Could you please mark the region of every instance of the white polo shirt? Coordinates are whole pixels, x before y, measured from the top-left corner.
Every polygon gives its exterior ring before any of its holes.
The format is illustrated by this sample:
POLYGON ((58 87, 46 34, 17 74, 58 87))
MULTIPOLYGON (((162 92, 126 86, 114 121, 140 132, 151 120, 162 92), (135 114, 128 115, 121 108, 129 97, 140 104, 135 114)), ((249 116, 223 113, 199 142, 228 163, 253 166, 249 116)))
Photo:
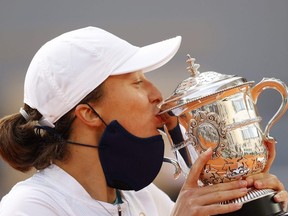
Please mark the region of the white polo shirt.
MULTIPOLYGON (((109 203, 97 201, 91 197, 81 185, 70 175, 56 165, 52 165, 47 168, 34 174, 32 177, 15 185, 7 195, 3 197, 0 203, 0 216, 112 216, 118 216, 118 206, 109 203)), ((147 187, 139 191, 122 191, 122 198, 124 203, 120 205, 122 212, 122 216, 167 216, 171 213, 174 203, 167 195, 153 184, 152 184, 147 187)))

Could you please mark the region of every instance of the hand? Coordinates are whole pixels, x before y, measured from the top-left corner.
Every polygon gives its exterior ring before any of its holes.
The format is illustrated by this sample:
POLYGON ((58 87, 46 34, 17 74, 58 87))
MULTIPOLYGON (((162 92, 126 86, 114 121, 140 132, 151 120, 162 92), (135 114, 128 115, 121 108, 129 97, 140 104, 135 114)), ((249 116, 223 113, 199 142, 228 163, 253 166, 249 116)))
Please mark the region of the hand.
POLYGON ((248 183, 248 187, 254 187, 257 189, 266 189, 268 188, 277 191, 277 193, 274 197, 275 202, 283 203, 282 204, 282 206, 285 211, 287 211, 288 199, 288 194, 284 186, 276 176, 266 172, 267 173, 261 173, 250 176, 246 178, 246 180, 248 183))
POLYGON ((269 188, 274 190, 278 193, 274 196, 274 200, 277 202, 282 203, 282 207, 286 212, 288 209, 288 194, 284 186, 280 181, 275 175, 269 174, 269 171, 276 156, 276 150, 275 146, 277 142, 271 137, 272 138, 267 138, 263 141, 266 146, 269 153, 268 152, 268 157, 267 162, 265 168, 262 173, 250 176, 245 179, 248 181, 248 187, 254 187, 258 189, 262 189, 269 188))
POLYGON ((235 211, 241 208, 243 204, 238 204, 234 203, 230 204, 218 204, 220 202, 236 198, 243 196, 247 194, 247 181, 243 180, 230 182, 228 183, 223 183, 209 186, 201 187, 198 186, 198 180, 203 169, 205 164, 211 159, 212 154, 212 150, 208 149, 206 152, 202 153, 193 165, 183 186, 179 194, 172 213, 173 216, 194 216, 213 215, 222 214, 235 211))

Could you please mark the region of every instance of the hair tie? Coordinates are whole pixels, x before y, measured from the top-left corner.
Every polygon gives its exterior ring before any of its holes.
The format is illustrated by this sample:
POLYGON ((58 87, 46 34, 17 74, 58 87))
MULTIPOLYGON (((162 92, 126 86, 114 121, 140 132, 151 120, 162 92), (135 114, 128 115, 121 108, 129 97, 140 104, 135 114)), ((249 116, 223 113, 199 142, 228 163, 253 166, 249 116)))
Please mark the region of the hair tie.
MULTIPOLYGON (((45 118, 44 117, 40 117, 42 118, 38 120, 38 124, 41 126, 47 126, 53 128, 55 127, 55 125, 45 118)), ((20 113, 28 123, 29 119, 30 121, 30 117, 29 114, 25 111, 23 107, 21 107, 19 111, 20 113)))
POLYGON ((29 119, 30 121, 30 117, 27 112, 22 108, 24 107, 21 107, 19 111, 20 113, 28 123, 29 119))
POLYGON ((53 128, 56 126, 47 119, 43 117, 40 117, 42 118, 38 120, 38 124, 41 126, 46 126, 52 128, 53 128))
POLYGON ((55 129, 48 126, 46 126, 36 125, 35 128, 36 130, 36 134, 40 135, 40 133, 41 135, 40 130, 44 130, 45 131, 51 135, 53 135, 54 139, 61 140, 63 140, 62 136, 58 133, 55 129))

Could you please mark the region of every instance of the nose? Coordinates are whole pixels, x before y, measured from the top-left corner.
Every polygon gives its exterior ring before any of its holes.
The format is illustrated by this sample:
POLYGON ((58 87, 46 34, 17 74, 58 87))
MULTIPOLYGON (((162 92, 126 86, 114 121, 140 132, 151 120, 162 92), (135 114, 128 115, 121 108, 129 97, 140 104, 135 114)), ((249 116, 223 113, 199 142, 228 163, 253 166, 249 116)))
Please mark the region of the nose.
POLYGON ((152 103, 160 104, 158 103, 162 102, 163 98, 161 93, 158 89, 158 88, 155 87, 153 83, 149 82, 149 96, 148 94, 149 100, 152 103))

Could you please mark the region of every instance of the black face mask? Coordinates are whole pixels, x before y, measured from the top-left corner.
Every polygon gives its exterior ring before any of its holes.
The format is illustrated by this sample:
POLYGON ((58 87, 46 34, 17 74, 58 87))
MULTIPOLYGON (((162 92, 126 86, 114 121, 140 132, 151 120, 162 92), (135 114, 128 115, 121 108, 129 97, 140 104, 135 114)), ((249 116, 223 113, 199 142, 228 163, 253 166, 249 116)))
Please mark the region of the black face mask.
POLYGON ((123 190, 140 190, 152 183, 159 172, 162 165, 164 154, 164 142, 161 135, 158 135, 147 138, 140 138, 133 135, 126 130, 115 120, 110 123, 106 128, 99 144, 99 153, 100 159, 107 183, 111 187, 123 190))
POLYGON ((164 154, 164 142, 161 135, 158 135, 146 138, 140 138, 135 136, 130 133, 116 120, 107 125, 95 110, 88 104, 98 117, 102 120, 106 127, 98 146, 95 146, 68 141, 68 143, 81 145, 83 146, 99 148, 99 156, 108 186, 122 190, 133 190, 138 191, 151 184, 158 174, 162 165, 164 154))

